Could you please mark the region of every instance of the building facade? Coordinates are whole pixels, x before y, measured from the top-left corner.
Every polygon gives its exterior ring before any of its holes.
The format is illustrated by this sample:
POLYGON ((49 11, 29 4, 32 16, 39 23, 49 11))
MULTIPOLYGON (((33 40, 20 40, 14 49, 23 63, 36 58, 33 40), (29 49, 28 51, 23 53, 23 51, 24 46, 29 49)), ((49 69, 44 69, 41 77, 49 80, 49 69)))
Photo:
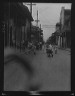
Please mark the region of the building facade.
POLYGON ((21 3, 15 2, 16 3, 11 2, 13 3, 7 2, 9 3, 4 3, 3 11, 3 15, 4 17, 3 21, 4 31, 5 29, 4 34, 4 46, 11 46, 9 47, 13 46, 14 43, 16 47, 17 43, 20 43, 21 45, 21 42, 27 40, 28 39, 27 36, 27 32, 28 30, 26 29, 30 29, 30 22, 34 20, 33 19, 30 12, 29 12, 28 8, 21 3))
POLYGON ((63 7, 62 7, 60 15, 60 22, 61 26, 60 33, 61 31, 60 41, 61 43, 60 42, 60 47, 65 48, 70 48, 71 46, 71 10, 70 9, 66 9, 63 7))

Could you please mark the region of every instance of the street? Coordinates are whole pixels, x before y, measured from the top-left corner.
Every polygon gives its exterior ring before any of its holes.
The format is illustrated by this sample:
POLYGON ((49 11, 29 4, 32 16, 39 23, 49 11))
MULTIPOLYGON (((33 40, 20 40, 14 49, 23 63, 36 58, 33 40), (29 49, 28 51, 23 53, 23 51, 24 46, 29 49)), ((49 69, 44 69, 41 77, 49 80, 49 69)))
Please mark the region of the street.
MULTIPOLYGON (((45 49, 43 50, 36 51, 36 55, 32 54, 32 53, 28 55, 26 55, 29 60, 31 65, 34 69, 35 70, 35 74, 33 78, 29 80, 30 79, 25 79, 28 78, 26 74, 22 68, 19 68, 22 66, 17 66, 17 64, 16 63, 8 65, 4 67, 4 87, 5 85, 4 89, 7 90, 12 90, 13 87, 15 91, 16 90, 28 90, 28 86, 40 86, 38 90, 41 91, 70 91, 70 77, 71 63, 70 63, 71 61, 70 52, 68 51, 58 49, 58 53, 57 54, 53 53, 54 54, 53 58, 51 57, 47 57, 46 51, 45 49), (26 82, 31 82, 27 84, 26 82), (15 89, 13 85, 15 84, 15 89)), ((23 55, 25 55, 24 52, 23 55)))
POLYGON ((43 91, 70 91, 70 81, 71 83, 70 78, 71 62, 70 58, 71 59, 69 52, 67 52, 63 50, 58 50, 58 53, 53 55, 55 56, 52 58, 47 57, 47 53, 46 55, 45 51, 39 51, 35 57, 33 58, 32 62, 33 66, 35 66, 37 73, 36 71, 37 79, 37 80, 41 82, 42 86, 40 90, 43 91))

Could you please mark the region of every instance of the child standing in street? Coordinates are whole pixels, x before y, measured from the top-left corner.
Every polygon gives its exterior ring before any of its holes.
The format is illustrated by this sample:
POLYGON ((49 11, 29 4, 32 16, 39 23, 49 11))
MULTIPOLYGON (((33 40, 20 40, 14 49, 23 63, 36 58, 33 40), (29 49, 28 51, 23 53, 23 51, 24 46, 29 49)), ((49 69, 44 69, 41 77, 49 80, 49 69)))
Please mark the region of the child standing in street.
POLYGON ((57 54, 57 47, 55 45, 55 54, 57 54))

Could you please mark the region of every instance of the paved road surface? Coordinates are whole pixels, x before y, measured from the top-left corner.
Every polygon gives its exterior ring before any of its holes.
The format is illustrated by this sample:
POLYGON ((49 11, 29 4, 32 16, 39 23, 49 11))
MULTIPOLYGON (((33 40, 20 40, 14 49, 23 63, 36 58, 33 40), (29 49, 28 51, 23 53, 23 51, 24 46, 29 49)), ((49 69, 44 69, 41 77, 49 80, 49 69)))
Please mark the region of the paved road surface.
POLYGON ((42 86, 41 90, 46 91, 69 91, 70 89, 70 81, 71 83, 70 78, 70 72, 71 68, 70 70, 71 66, 70 68, 71 64, 71 59, 70 55, 71 56, 69 52, 67 51, 62 50, 58 50, 58 54, 54 54, 54 57, 52 58, 48 58, 45 52, 46 51, 39 51, 35 57, 34 58, 32 62, 33 66, 35 66, 37 73, 36 71, 37 76, 37 80, 39 80, 41 82, 42 86))
MULTIPOLYGON (((38 84, 40 84, 40 89, 38 90, 43 91, 70 91, 70 83, 71 83, 70 79, 71 75, 70 76, 71 71, 70 73, 71 67, 71 59, 70 55, 71 56, 69 52, 67 51, 62 50, 58 50, 58 53, 53 55, 55 56, 52 58, 47 57, 47 55, 45 51, 46 50, 41 50, 43 51, 37 51, 37 54, 35 55, 27 55, 29 58, 32 66, 34 67, 35 71, 35 76, 31 82, 34 85, 36 85, 38 81, 38 84)), ((25 85, 25 81, 26 82, 29 80, 25 78, 27 77, 22 69, 21 68, 19 72, 19 68, 21 67, 15 67, 18 65, 14 66, 16 65, 14 64, 10 66, 6 66, 4 70, 5 81, 7 86, 9 86, 9 88, 7 90, 11 87, 10 83, 11 84, 13 85, 15 82, 15 89, 13 90, 23 90, 24 87, 24 90, 26 85, 26 87, 29 86, 27 83, 25 85), (13 83, 14 77, 16 77, 15 81, 13 83), (13 74, 14 74, 14 76, 10 75, 13 74), (10 71, 12 71, 11 74, 10 73, 10 71), (22 72, 22 76, 21 74, 22 72), (20 86, 19 84, 20 82, 20 86), (7 81, 9 82, 6 82, 7 81)))

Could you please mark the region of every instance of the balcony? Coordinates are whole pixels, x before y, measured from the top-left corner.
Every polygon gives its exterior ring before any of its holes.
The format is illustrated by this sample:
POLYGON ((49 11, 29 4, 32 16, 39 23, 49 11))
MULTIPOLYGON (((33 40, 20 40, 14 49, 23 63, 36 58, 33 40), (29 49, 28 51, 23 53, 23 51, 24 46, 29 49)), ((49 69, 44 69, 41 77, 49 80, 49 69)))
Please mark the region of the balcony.
POLYGON ((67 31, 71 31, 71 27, 69 26, 64 26, 63 32, 64 30, 64 32, 67 31))

